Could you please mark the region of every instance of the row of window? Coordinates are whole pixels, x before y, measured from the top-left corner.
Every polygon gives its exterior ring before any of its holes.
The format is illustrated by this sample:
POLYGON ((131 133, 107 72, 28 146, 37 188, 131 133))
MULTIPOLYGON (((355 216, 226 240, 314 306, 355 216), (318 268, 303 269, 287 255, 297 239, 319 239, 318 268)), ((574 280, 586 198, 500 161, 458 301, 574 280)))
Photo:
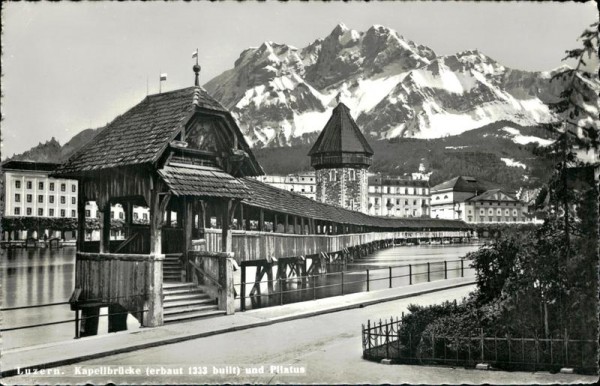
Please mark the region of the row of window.
MULTIPOLYGON (((386 204, 388 206, 394 205, 393 204, 392 199, 388 197, 386 204)), ((418 205, 419 200, 415 199, 416 200, 412 200, 412 205, 414 206, 418 205)), ((374 199, 374 203, 375 205, 379 205, 379 198, 375 197, 374 199)), ((404 201, 404 205, 408 207, 410 200, 406 199, 404 201)), ((401 205, 401 199, 396 199, 396 205, 401 205)), ((421 200, 421 204, 426 203, 424 204, 428 204, 428 200, 421 200)))
POLYGON ((419 189, 419 188, 408 188, 397 188, 397 191, 394 191, 394 187, 387 186, 382 188, 382 187, 375 186, 370 188, 371 192, 379 193, 383 193, 390 194, 423 195, 428 195, 428 192, 426 188, 419 189))
MULTIPOLYGON (((26 202, 29 203, 33 202, 33 195, 31 194, 27 194, 26 197, 26 202)), ((13 200, 17 203, 21 202, 21 194, 17 193, 15 195, 15 200, 13 200)), ((49 196, 48 197, 49 203, 54 203, 55 201, 55 196, 51 195, 49 196)), ((38 195, 38 203, 43 203, 44 201, 44 195, 38 195)), ((66 196, 60 196, 60 203, 62 204, 66 204, 66 196)), ((75 205, 77 201, 76 197, 71 197, 71 204, 75 205)))
MULTIPOLYGON (((85 210, 85 216, 88 218, 92 217, 91 216, 91 211, 89 210, 85 210)), ((144 220, 148 220, 148 213, 142 213, 142 217, 144 220)), ((137 212, 134 212, 133 215, 133 219, 137 220, 138 218, 139 220, 139 216, 137 212)), ((124 212, 119 212, 119 219, 123 220, 124 218, 124 212)), ((113 219, 117 218, 115 216, 115 212, 113 211, 111 211, 111 218, 113 219)))
MULTIPOLYGON (((494 209, 490 208, 488 210, 488 215, 494 215, 494 209)), ((500 208, 496 209, 496 215, 502 215, 502 209, 498 209, 500 208)), ((507 216, 511 215, 510 214, 510 210, 505 208, 504 213, 507 216)), ((481 208, 479 212, 480 215, 485 215, 485 209, 481 208)), ((517 209, 513 209, 512 212, 513 216, 516 216, 518 213, 517 209)), ((469 215, 471 212, 472 211, 469 211, 469 215)))
MULTIPOLYGON (((33 189, 33 182, 31 181, 26 181, 26 188, 30 190, 33 189)), ((67 183, 60 183, 61 187, 60 187, 62 192, 66 192, 67 187, 67 183)), ((15 180, 15 188, 20 190, 21 186, 21 181, 19 180, 15 180)), ((55 183, 50 181, 49 186, 49 190, 54 192, 55 188, 55 183)), ((44 182, 39 182, 38 185, 38 189, 43 191, 44 187, 44 182)), ((77 188, 75 184, 71 184, 71 191, 76 193, 77 189, 77 188)))
MULTIPOLYGON (((50 217, 54 217, 55 215, 55 211, 53 208, 49 208, 51 209, 48 209, 48 216, 50 217)), ((15 207, 14 210, 14 215, 21 215, 21 208, 19 207, 15 207)), ((33 212, 32 208, 28 207, 27 209, 26 207, 26 214, 27 216, 31 216, 33 212)), ((44 216, 44 209, 42 208, 38 208, 37 215, 40 216, 44 216)), ((65 209, 61 209, 60 212, 60 217, 66 217, 66 213, 67 213, 65 209)), ((76 212, 75 210, 71 210, 71 217, 76 217, 76 212)))
MULTIPOLYGON (((504 217, 498 216, 496 217, 490 216, 486 217, 479 217, 478 222, 482 223, 485 222, 516 222, 520 220, 516 217, 504 217)), ((473 220, 471 216, 468 216, 468 222, 472 222, 473 220)))

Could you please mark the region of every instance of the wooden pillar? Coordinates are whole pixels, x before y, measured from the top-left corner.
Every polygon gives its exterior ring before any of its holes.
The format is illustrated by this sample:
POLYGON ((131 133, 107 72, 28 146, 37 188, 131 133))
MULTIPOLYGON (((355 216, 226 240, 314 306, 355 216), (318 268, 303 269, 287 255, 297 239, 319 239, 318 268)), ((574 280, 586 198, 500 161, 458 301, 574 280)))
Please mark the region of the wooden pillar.
POLYGON ((228 199, 223 202, 221 216, 221 222, 222 226, 221 251, 224 252, 230 252, 232 249, 232 242, 231 223, 233 203, 232 199, 228 199))
POLYGON ((277 232, 278 222, 278 216, 275 212, 274 216, 273 225, 273 232, 277 232))
POLYGON ((80 329, 80 337, 92 336, 97 335, 98 330, 99 316, 100 307, 85 307, 81 309, 82 313, 80 329))
MULTIPOLYGON (((172 212, 169 208, 166 212, 166 224, 164 224, 168 227, 171 227, 172 225, 172 212)), ((179 217, 178 220, 179 222, 179 217)))
POLYGON ((259 211, 259 218, 258 229, 259 231, 263 231, 265 230, 264 223, 264 210, 261 208, 259 211))
POLYGON ((84 190, 84 182, 82 179, 79 183, 77 195, 77 216, 78 220, 77 229, 77 251, 82 252, 84 251, 85 235, 85 226, 86 222, 85 215, 85 204, 86 200, 84 190))
POLYGON ((306 234, 305 228, 305 224, 304 217, 301 217, 300 220, 300 224, 301 230, 300 234, 304 235, 305 234, 306 234))
POLYGON ((183 255, 183 262, 186 275, 185 279, 190 281, 191 277, 191 270, 188 263, 188 253, 192 248, 192 241, 193 237, 192 233, 193 229, 193 223, 194 217, 193 210, 193 206, 194 202, 192 197, 183 197, 183 216, 182 220, 183 224, 183 242, 184 246, 183 255))
POLYGON ((243 230, 245 225, 244 214, 243 204, 240 203, 239 206, 239 215, 237 227, 239 230, 243 230))
POLYGON ((110 201, 107 201, 99 211, 100 215, 100 238, 99 253, 110 253, 110 237, 111 213, 110 209, 111 209, 110 201))
MULTIPOLYGON (((251 230, 251 211, 252 213, 251 207, 247 206, 246 209, 245 228, 247 231, 251 230)), ((241 203, 240 205, 242 205, 241 203)))
POLYGON ((289 216, 286 212, 285 216, 284 227, 284 233, 289 233, 289 216))
POLYGON ((127 330, 127 319, 128 313, 125 308, 118 304, 111 304, 108 308, 108 332, 116 332, 123 331, 127 330))

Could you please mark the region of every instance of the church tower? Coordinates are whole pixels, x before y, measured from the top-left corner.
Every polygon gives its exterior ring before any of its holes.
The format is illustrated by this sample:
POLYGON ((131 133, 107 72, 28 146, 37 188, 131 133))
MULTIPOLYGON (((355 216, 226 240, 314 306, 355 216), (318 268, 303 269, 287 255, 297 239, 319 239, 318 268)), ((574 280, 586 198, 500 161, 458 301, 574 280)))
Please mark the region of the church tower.
POLYGON ((311 165, 316 169, 316 200, 364 213, 368 213, 368 184, 367 171, 372 162, 373 151, 350 114, 349 108, 341 102, 334 109, 330 118, 308 154, 311 158, 311 165))

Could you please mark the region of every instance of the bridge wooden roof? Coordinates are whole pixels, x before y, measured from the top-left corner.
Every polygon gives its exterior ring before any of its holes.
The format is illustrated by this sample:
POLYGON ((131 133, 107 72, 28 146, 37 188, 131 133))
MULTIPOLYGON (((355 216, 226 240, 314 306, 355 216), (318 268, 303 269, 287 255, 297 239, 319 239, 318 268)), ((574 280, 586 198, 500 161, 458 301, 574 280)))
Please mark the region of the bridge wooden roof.
POLYGON ((204 90, 198 87, 191 87, 148 96, 138 104, 114 120, 103 130, 58 168, 53 174, 59 177, 70 177, 75 178, 85 173, 119 167, 156 163, 173 139, 182 131, 191 117, 198 112, 219 116, 236 133, 240 146, 249 156, 247 160, 246 175, 260 175, 264 174, 237 125, 228 110, 215 100, 204 90))
POLYGON ((243 198, 250 193, 243 182, 220 169, 215 167, 200 166, 179 164, 170 164, 157 171, 169 188, 170 191, 177 196, 214 197, 243 198))
POLYGON ((361 225, 373 227, 402 229, 427 228, 434 230, 443 229, 470 229, 468 225, 462 221, 453 220, 422 218, 398 218, 374 216, 315 201, 299 194, 280 189, 251 178, 242 178, 244 183, 250 191, 249 196, 241 201, 245 204, 268 210, 296 216, 312 218, 317 220, 330 221, 343 224, 361 225))

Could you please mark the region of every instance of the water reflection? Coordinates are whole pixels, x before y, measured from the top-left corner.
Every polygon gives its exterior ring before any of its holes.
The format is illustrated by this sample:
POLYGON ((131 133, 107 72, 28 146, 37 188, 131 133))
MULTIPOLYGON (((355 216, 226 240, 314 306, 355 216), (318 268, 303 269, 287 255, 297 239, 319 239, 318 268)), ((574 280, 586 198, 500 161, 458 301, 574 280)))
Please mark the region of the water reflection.
MULTIPOLYGON (((0 250, 0 268, 2 309, 7 308, 55 303, 68 302, 74 287, 75 261, 75 247, 65 247, 60 249, 38 248, 26 249, 22 248, 4 249, 0 250)), ((46 343, 73 339, 75 334, 75 325, 73 321, 68 323, 10 331, 2 331, 2 348, 7 349, 36 345, 46 343)), ((62 305, 2 311, 2 329, 8 328, 52 322, 73 320, 75 315, 68 304, 62 305)), ((108 333, 108 317, 100 317, 98 333, 108 333)), ((137 329, 139 324, 133 317, 128 317, 128 330, 137 329)), ((105 315, 108 309, 104 308, 100 312, 105 315)))

